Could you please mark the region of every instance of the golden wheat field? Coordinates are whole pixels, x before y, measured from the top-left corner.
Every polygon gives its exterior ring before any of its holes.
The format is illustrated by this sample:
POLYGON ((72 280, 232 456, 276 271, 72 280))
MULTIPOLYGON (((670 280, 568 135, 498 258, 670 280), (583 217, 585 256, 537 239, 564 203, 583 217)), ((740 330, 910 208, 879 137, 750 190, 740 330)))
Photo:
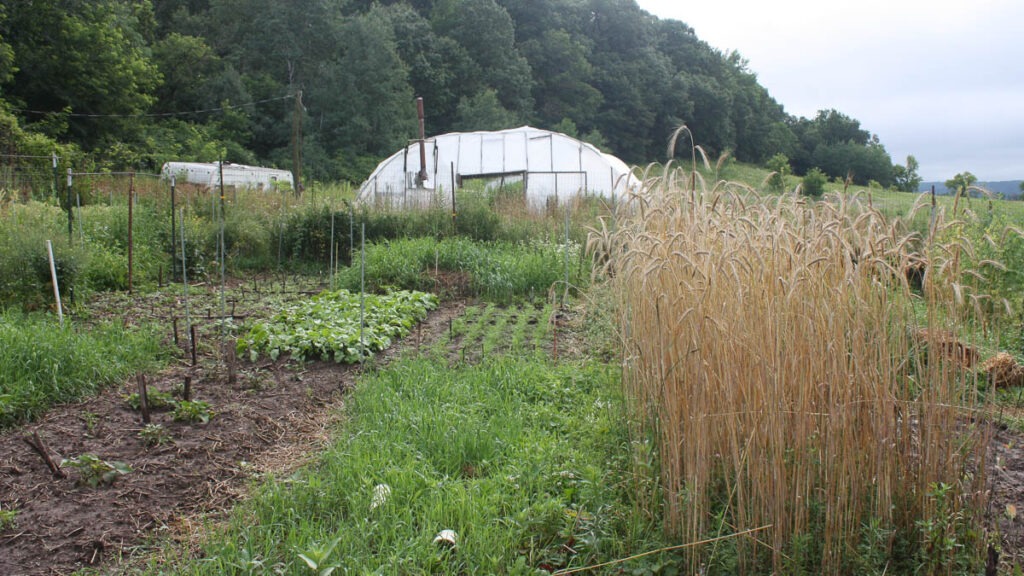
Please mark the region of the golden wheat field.
MULTIPOLYGON (((658 451, 667 530, 686 543, 736 533, 741 565, 767 564, 784 573, 795 543, 811 539, 824 573, 851 573, 850 558, 869 535, 864 526, 880 526, 889 534, 922 534, 921 519, 954 516, 968 526, 978 526, 983 503, 985 429, 971 424, 980 405, 978 381, 970 369, 969 346, 944 337, 975 321, 982 295, 961 256, 969 247, 943 233, 949 224, 940 215, 928 237, 909 233, 854 196, 813 203, 795 195, 763 196, 742 185, 708 184, 697 175, 679 171, 649 182, 614 222, 591 236, 591 249, 600 251, 616 293, 624 378, 640 428, 634 434, 653 439, 658 451)), ((698 549, 691 554, 694 571, 716 552, 698 549)))

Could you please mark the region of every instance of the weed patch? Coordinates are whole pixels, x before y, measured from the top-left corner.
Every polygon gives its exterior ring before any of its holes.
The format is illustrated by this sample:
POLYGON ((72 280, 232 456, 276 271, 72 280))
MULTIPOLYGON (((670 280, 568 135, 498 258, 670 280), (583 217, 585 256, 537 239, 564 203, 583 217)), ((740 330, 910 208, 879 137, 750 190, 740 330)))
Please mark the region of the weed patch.
POLYGON ((0 428, 31 420, 44 411, 53 403, 71 401, 93 393, 134 373, 159 368, 170 356, 154 326, 146 325, 133 329, 126 329, 118 322, 105 323, 87 329, 70 323, 62 329, 51 316, 8 312, 0 314, 0 380, 0 428))

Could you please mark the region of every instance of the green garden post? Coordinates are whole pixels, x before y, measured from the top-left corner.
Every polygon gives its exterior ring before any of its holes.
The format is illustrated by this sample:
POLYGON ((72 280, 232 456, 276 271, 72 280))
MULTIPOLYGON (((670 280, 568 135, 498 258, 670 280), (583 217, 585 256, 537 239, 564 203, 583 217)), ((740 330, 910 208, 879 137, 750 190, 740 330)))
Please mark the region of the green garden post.
POLYGON ((361 234, 360 285, 360 330, 359 334, 360 350, 360 364, 364 363, 365 355, 364 337, 365 323, 365 223, 362 223, 361 234))
POLYGON ((67 194, 66 203, 68 214, 68 224, 69 246, 72 242, 73 236, 72 193, 72 168, 67 168, 67 194))
POLYGON ((52 169, 53 173, 52 188, 51 193, 55 200, 58 196, 59 177, 58 168, 58 158, 55 151, 52 154, 52 169))
POLYGON ((171 244, 172 266, 172 280, 177 279, 177 259, 175 255, 176 241, 177 232, 175 216, 176 204, 176 179, 174 174, 171 174, 170 179, 170 191, 171 213, 171 244))

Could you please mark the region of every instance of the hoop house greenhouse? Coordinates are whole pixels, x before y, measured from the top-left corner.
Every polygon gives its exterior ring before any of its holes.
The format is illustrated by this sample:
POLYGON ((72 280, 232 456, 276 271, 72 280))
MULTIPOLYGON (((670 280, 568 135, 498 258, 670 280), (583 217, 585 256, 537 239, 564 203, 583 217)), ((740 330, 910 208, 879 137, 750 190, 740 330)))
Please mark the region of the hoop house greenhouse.
POLYGON ((524 126, 519 128, 490 132, 450 133, 414 142, 380 163, 360 189, 357 202, 396 207, 425 207, 438 204, 450 205, 449 192, 470 180, 486 180, 490 186, 521 185, 525 202, 529 207, 541 209, 553 203, 563 203, 577 195, 596 195, 611 198, 637 186, 639 182, 623 161, 588 144, 561 133, 524 126))

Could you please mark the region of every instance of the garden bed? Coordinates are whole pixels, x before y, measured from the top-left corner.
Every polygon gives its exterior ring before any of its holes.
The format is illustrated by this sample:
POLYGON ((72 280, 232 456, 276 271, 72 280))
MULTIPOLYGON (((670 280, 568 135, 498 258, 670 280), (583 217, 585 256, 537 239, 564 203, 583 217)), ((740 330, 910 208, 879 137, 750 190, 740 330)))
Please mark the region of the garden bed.
MULTIPOLYGON (((212 415, 207 423, 176 420, 170 410, 153 410, 149 435, 143 432, 140 412, 131 408, 125 397, 138 390, 136 379, 82 402, 55 407, 36 422, 5 431, 0 439, 0 511, 16 510, 10 524, 0 528, 0 574, 65 574, 84 567, 103 565, 128 557, 145 542, 165 534, 189 536, 192 519, 222 512, 240 498, 254 479, 268 473, 285 474, 316 454, 328 439, 346 390, 352 385, 360 366, 317 361, 302 364, 263 358, 255 363, 239 360, 233 383, 225 366, 216 360, 216 347, 200 346, 198 367, 190 367, 187 359, 147 380, 151 397, 180 388, 186 377, 191 378, 191 399, 208 403, 212 415), (133 471, 115 479, 111 485, 94 487, 82 482, 83 472, 64 465, 68 478, 56 478, 25 438, 37 434, 55 463, 89 454, 106 462, 127 464, 133 471)), ((406 340, 380 355, 385 360, 401 348, 425 343, 449 329, 449 321, 461 311, 462 303, 447 303, 433 313, 406 340)), ((147 304, 134 307, 132 314, 154 309, 147 304)))

